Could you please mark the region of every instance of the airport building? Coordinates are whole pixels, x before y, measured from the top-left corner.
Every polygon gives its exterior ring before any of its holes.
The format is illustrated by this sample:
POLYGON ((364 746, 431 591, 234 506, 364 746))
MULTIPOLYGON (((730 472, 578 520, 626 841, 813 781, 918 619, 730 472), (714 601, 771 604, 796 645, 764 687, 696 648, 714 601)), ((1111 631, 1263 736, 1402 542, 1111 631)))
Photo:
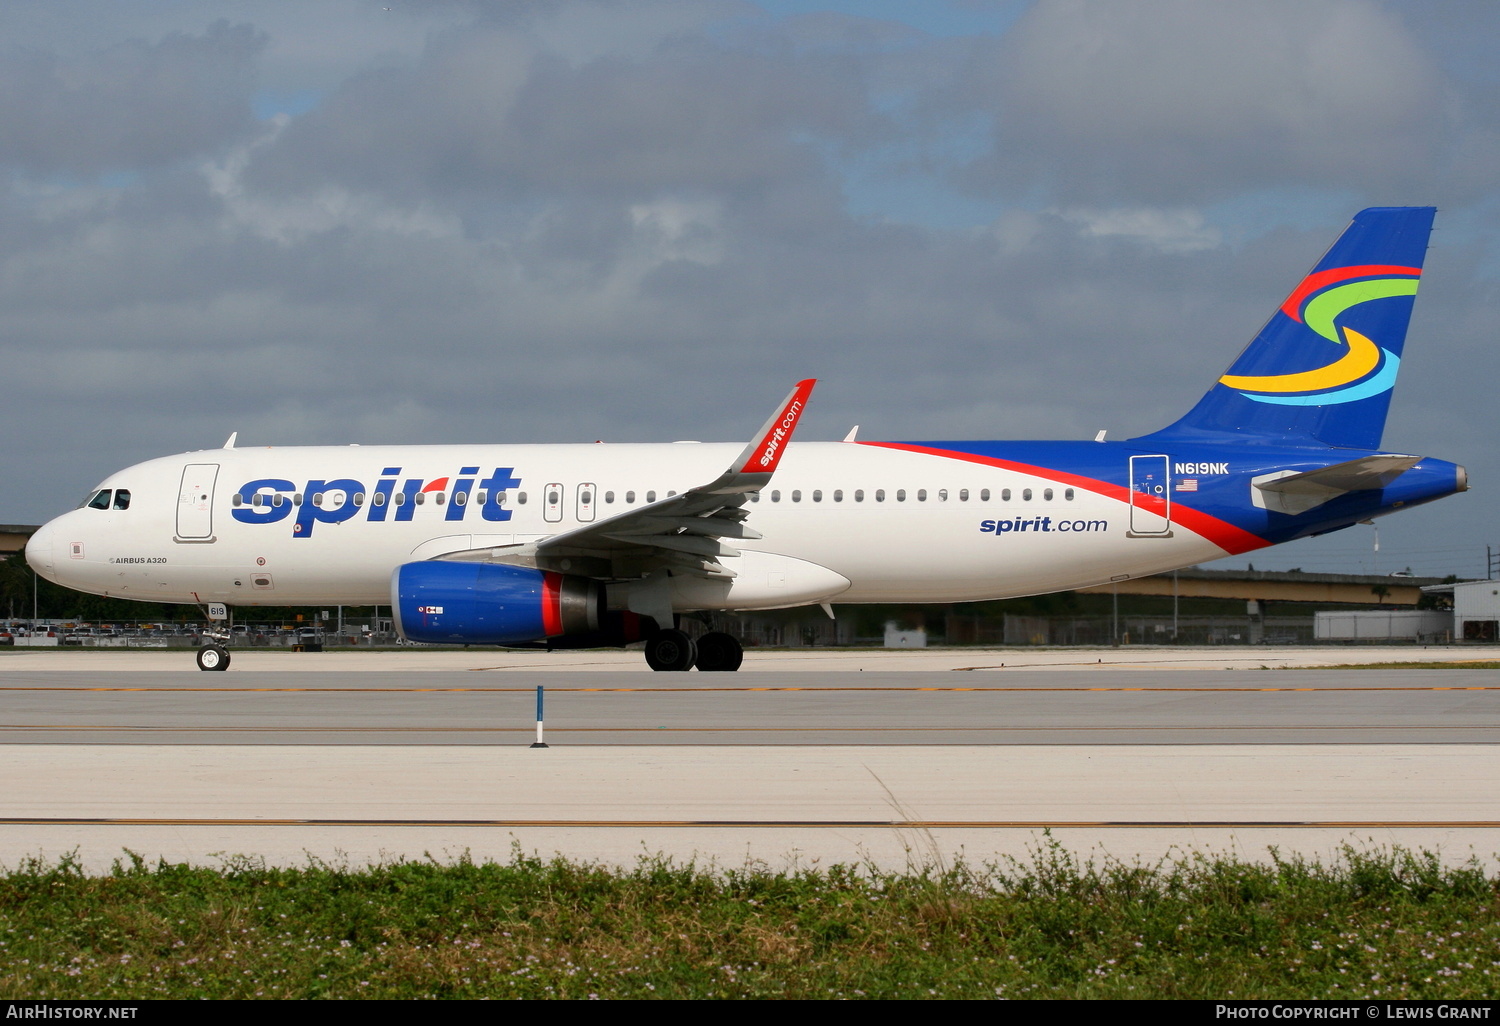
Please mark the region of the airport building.
POLYGON ((27 541, 38 528, 36 525, 18 525, 0 524, 0 560, 24 550, 27 541))
POLYGON ((1448 598, 1451 602, 1452 629, 1454 638, 1465 641, 1495 642, 1500 636, 1500 579, 1439 584, 1423 589, 1427 593, 1448 598))

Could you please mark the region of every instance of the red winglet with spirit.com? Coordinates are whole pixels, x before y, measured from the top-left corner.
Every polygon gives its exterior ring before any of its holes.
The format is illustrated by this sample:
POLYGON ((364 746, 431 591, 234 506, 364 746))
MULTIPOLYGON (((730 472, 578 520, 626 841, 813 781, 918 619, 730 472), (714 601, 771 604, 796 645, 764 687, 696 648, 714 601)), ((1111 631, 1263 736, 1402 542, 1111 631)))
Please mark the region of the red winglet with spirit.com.
POLYGON ((775 414, 770 418, 758 433, 757 440, 751 443, 742 455, 743 463, 737 469, 737 473, 759 473, 770 474, 774 472, 802 414, 817 379, 806 379, 798 383, 775 414))

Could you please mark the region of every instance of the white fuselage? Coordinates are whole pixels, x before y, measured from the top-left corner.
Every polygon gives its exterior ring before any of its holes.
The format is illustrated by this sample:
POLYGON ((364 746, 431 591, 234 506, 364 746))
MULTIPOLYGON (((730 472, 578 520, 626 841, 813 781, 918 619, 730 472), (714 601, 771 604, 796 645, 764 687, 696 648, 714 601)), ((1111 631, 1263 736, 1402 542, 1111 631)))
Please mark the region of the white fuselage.
MULTIPOLYGON (((49 523, 34 538, 27 556, 48 579, 83 591, 159 603, 221 602, 242 605, 388 604, 395 567, 457 551, 518 545, 598 522, 714 479, 741 448, 733 444, 655 444, 285 447, 210 450, 153 460, 114 474, 98 487, 129 492, 128 509, 79 508, 49 523)), ((736 575, 733 585, 709 589, 690 580, 676 581, 674 609, 771 608, 809 603, 941 602, 1003 598, 1100 584, 1221 557, 1225 549, 1180 524, 1145 537, 1131 530, 1132 505, 1126 498, 1061 478, 862 443, 791 444, 771 484, 746 509, 760 540, 732 542, 741 554, 720 561, 736 575)))

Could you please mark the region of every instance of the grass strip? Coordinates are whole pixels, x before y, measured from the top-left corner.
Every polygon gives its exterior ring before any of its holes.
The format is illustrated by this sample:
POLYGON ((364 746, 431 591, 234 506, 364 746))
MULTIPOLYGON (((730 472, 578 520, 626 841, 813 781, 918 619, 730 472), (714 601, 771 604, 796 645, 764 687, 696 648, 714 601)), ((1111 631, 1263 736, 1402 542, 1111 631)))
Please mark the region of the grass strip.
POLYGON ((1396 670, 1441 669, 1473 670, 1478 669, 1500 669, 1500 661, 1490 660, 1449 660, 1441 661, 1389 662, 1329 665, 1320 667, 1309 667, 1309 669, 1342 670, 1396 670))
POLYGON ((299 869, 268 868, 254 858, 231 858, 218 870, 124 858, 101 877, 84 874, 74 860, 33 860, 0 875, 0 998, 738 998, 898 997, 1127 998, 1492 998, 1500 987, 1500 883, 1475 864, 1447 868, 1431 852, 1347 849, 1331 864, 1275 855, 1266 865, 1196 855, 1145 867, 1077 859, 1048 836, 1027 863, 936 868, 892 875, 857 866, 777 872, 753 865, 733 871, 646 857, 628 871, 514 853, 509 863, 402 862, 353 870, 313 860, 299 869))

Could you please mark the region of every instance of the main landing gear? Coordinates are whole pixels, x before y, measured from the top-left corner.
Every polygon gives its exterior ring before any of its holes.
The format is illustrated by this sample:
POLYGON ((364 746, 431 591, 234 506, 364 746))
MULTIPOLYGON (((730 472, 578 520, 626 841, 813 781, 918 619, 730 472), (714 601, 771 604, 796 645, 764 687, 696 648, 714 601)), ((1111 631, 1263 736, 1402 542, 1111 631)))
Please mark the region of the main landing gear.
POLYGON ((228 668, 231 658, 229 651, 225 648, 215 643, 198 648, 196 658, 197 664, 200 670, 209 671, 223 671, 228 668))
POLYGON ((676 629, 659 630, 647 641, 645 653, 648 664, 654 671, 687 671, 695 666, 701 671, 734 671, 739 669, 743 660, 743 649, 738 640, 725 632, 709 632, 695 641, 684 632, 676 629))

